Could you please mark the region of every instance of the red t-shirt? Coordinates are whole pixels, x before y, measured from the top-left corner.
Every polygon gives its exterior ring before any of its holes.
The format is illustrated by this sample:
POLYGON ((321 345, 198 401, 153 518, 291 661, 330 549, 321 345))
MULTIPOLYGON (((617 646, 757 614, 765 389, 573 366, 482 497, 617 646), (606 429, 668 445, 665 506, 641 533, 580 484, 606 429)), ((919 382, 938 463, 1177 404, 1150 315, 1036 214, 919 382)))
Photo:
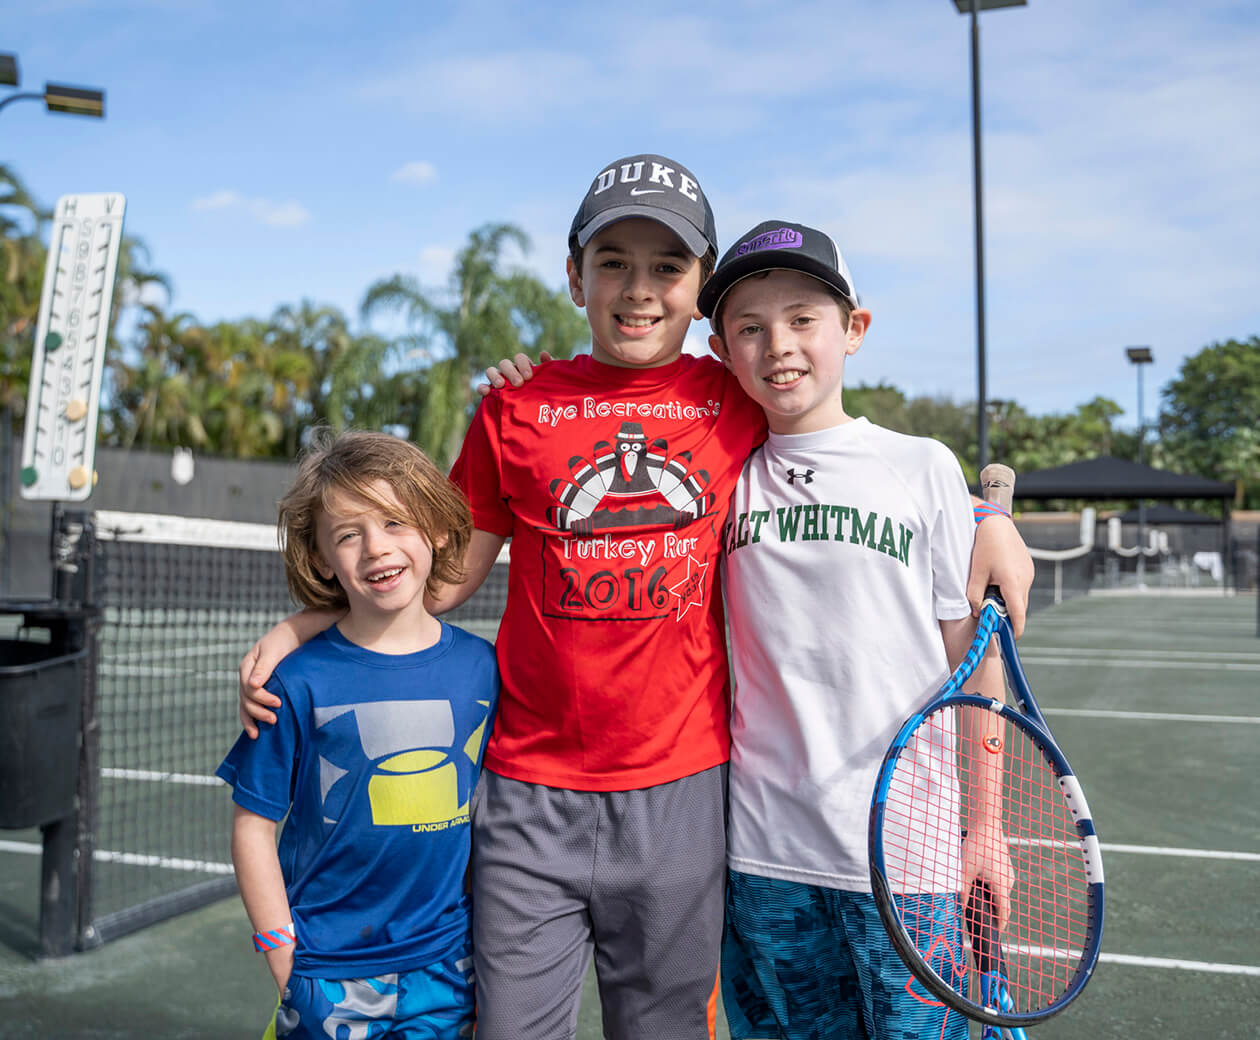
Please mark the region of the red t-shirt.
POLYGON ((765 435, 764 415, 717 360, 684 355, 675 363, 645 370, 611 367, 587 357, 544 364, 524 387, 492 393, 480 404, 451 475, 470 498, 476 528, 511 538, 508 598, 497 642, 502 684, 496 726, 484 758, 486 768, 513 779, 578 790, 629 790, 669 782, 724 762, 729 756, 727 666, 718 573, 723 519, 743 462, 765 435))

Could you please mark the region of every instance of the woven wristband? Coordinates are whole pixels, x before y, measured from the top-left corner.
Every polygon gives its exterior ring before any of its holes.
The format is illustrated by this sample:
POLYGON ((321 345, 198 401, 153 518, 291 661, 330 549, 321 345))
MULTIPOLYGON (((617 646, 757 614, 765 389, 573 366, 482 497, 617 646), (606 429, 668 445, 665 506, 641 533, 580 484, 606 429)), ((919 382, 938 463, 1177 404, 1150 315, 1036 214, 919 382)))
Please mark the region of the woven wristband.
POLYGON ((997 504, 990 502, 984 502, 973 506, 974 517, 974 521, 978 524, 985 519, 991 516, 1003 516, 1009 518, 1011 514, 1006 510, 997 504))
POLYGON ((293 924, 289 924, 274 930, 254 933, 252 938, 255 950, 259 952, 266 952, 277 949, 286 945, 295 945, 295 932, 293 924))

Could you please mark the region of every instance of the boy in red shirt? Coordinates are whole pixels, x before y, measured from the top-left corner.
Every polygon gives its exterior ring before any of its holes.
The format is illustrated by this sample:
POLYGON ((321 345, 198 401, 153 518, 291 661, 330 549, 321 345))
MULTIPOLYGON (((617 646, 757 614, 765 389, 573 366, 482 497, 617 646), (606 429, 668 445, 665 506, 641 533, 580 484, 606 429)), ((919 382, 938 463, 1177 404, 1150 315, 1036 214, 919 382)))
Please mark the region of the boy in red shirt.
MULTIPOLYGON (((724 512, 745 458, 765 437, 765 416, 718 361, 681 352, 701 285, 717 260, 713 214, 690 170, 659 155, 639 155, 610 164, 594 179, 571 225, 567 268, 572 299, 586 310, 592 333, 591 355, 542 366, 525 388, 488 395, 475 416, 451 476, 470 498, 475 526, 463 585, 443 592, 433 609, 456 607, 480 585, 506 538, 512 538, 508 600, 497 643, 502 683, 498 715, 473 806, 474 953, 478 990, 478 1037, 572 1038, 583 977, 594 954, 607 1037, 615 1039, 713 1036, 723 906, 725 765, 729 754, 727 665, 718 568, 724 512)), ((251 690, 296 639, 330 620, 295 616, 241 665, 251 690)), ((995 524, 989 538, 989 557, 1018 571, 1025 561, 995 524)), ((246 690, 243 712, 265 718, 266 702, 246 690)))

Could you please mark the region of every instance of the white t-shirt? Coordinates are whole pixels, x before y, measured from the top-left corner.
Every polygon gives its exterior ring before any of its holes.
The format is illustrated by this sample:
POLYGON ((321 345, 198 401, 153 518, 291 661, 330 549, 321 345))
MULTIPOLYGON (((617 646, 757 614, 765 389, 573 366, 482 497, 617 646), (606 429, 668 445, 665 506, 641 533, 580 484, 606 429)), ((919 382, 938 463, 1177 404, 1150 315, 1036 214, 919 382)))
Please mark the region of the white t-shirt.
MULTIPOLYGON (((970 500, 960 466, 948 448, 934 440, 901 435, 859 419, 827 430, 801 435, 773 435, 747 462, 735 491, 725 533, 725 568, 734 678, 728 863, 739 872, 854 891, 870 891, 866 819, 883 753, 907 715, 928 700, 949 674, 938 621, 969 615, 966 586, 974 528, 970 500)), ((933 891, 958 887, 956 853, 940 863, 927 883, 933 891)), ((957 781, 951 768, 938 768, 931 782, 957 803, 957 781)), ((959 835, 942 833, 943 848, 957 850, 959 835)))

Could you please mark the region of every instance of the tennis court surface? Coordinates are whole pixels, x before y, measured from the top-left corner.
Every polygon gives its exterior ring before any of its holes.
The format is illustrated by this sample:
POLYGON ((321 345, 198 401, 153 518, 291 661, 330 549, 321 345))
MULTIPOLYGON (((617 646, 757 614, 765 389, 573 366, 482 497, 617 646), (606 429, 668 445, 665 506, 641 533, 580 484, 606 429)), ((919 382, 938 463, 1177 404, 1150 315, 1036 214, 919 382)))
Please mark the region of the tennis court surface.
MULTIPOLYGON (((1062 1015, 1031 1031, 1033 1038, 1104 1037, 1239 1038, 1260 1036, 1260 789, 1254 766, 1260 729, 1260 640, 1256 636, 1256 599, 1213 591, 1195 595, 1089 595, 1036 614, 1020 647, 1026 670, 1053 729, 1084 785, 1104 846, 1108 904, 1102 960, 1086 993, 1062 1015)), ((0 1038, 229 1038, 258 1036, 275 998, 260 960, 249 950, 249 925, 234 896, 107 943, 97 950, 51 961, 32 960, 38 945, 39 832, 0 831, 0 1038)), ((599 1037, 599 1011, 590 978, 578 1034, 584 1040, 599 1037)), ((210 712, 226 716, 230 741, 235 695, 231 681, 217 682, 210 712)), ((200 799, 229 801, 226 790, 190 784, 200 799)), ((147 862, 112 862, 110 870, 174 870, 147 862)), ((188 856, 173 848, 148 850, 173 863, 188 856)), ((204 850, 195 856, 203 868, 219 861, 204 850)), ((102 674, 123 663, 102 658, 102 674)), ((208 807, 205 820, 220 818, 208 807)))

